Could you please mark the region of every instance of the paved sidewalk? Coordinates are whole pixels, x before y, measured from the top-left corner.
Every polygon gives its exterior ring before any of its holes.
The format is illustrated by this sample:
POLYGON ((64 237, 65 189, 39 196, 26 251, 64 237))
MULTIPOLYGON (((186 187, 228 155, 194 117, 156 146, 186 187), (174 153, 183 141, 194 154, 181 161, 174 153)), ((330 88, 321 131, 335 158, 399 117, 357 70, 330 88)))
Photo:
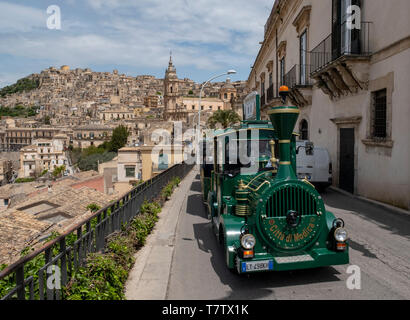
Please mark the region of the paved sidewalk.
POLYGON ((175 244, 175 238, 177 226, 181 211, 185 208, 188 192, 196 175, 198 174, 197 170, 193 169, 175 190, 173 195, 170 201, 166 202, 160 214, 160 218, 152 234, 148 237, 146 245, 135 255, 136 262, 130 273, 126 286, 125 295, 127 300, 164 300, 166 296, 175 244))
POLYGON ((410 217, 410 212, 409 210, 405 210, 397 207, 377 201, 363 197, 358 195, 352 194, 339 188, 332 186, 328 188, 330 189, 337 192, 352 198, 355 199, 374 205, 380 208, 385 209, 393 213, 401 215, 408 218, 410 217))

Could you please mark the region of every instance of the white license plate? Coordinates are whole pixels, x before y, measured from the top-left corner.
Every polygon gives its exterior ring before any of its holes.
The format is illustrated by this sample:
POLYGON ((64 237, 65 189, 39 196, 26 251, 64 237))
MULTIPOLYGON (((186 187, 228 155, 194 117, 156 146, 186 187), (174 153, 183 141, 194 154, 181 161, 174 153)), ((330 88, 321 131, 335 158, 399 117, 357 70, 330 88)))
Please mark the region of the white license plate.
POLYGON ((242 262, 241 267, 241 269, 242 273, 249 272, 264 271, 273 270, 273 261, 271 260, 268 260, 264 261, 260 261, 246 262, 242 262))

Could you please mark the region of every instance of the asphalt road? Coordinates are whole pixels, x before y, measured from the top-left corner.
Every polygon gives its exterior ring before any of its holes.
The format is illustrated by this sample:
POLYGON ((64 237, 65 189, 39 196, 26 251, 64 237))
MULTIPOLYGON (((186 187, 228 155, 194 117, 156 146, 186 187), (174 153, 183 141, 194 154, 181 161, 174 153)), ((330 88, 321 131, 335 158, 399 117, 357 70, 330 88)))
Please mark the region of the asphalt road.
POLYGON ((380 299, 410 299, 410 216, 402 216, 379 207, 330 190, 323 194, 328 210, 334 212, 336 216, 344 219, 350 240, 350 264, 360 267, 361 283, 361 290, 351 290, 347 288, 346 282, 351 275, 346 272, 349 265, 297 271, 255 274, 238 276, 230 272, 225 266, 222 250, 212 233, 200 195, 199 174, 191 186, 179 218, 175 246, 166 298, 173 300, 232 299, 237 300, 260 299, 380 299))

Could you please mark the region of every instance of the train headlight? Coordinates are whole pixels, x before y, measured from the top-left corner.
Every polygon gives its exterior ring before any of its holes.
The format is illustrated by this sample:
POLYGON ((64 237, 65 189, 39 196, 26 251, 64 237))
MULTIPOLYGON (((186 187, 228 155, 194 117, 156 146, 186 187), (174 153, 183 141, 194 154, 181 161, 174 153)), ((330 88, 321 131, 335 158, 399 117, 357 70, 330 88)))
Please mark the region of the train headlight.
POLYGON ((256 243, 256 240, 254 236, 250 234, 246 234, 242 236, 240 240, 242 247, 247 250, 251 250, 255 247, 256 243))
POLYGON ((341 242, 345 242, 347 239, 347 231, 343 228, 337 228, 334 233, 334 238, 335 236, 336 241, 341 242))

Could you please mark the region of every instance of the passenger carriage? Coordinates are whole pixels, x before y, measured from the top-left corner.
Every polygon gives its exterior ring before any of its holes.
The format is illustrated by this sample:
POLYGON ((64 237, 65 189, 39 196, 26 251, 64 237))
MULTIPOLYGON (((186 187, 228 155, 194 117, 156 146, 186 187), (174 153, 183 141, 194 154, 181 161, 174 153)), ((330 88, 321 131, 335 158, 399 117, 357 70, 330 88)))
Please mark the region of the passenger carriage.
POLYGON ((300 110, 295 106, 287 105, 287 88, 281 88, 284 106, 272 108, 268 112, 271 121, 260 121, 259 116, 259 104, 256 94, 245 101, 244 113, 253 115, 242 122, 239 127, 214 131, 214 135, 203 142, 201 173, 202 192, 213 230, 224 250, 227 267, 240 273, 302 269, 345 264, 349 263, 347 236, 343 220, 337 218, 330 212, 326 210, 322 197, 307 179, 299 180, 296 175, 296 135, 293 131, 300 110))

